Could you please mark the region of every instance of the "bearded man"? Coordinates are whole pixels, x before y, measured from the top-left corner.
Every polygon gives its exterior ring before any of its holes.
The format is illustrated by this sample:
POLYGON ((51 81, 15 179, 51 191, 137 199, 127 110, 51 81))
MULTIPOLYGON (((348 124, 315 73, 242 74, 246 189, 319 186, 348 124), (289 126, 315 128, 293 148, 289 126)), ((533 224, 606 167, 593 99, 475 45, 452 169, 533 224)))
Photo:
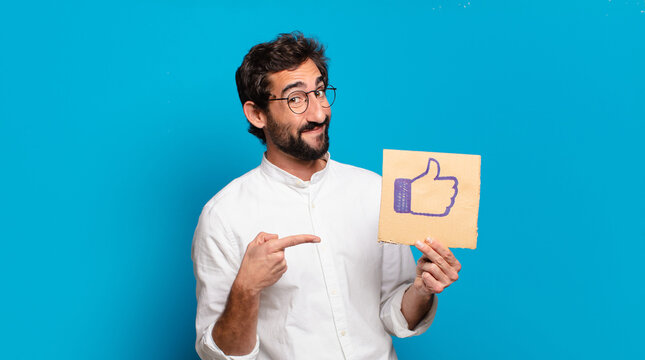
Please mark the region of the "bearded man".
POLYGON ((328 151, 331 108, 336 96, 336 88, 329 84, 324 48, 315 40, 296 32, 279 35, 275 40, 252 47, 236 73, 237 88, 250 131, 267 146, 260 165, 227 185, 204 206, 194 235, 192 254, 197 285, 196 350, 202 359, 397 359, 390 335, 404 337, 421 334, 430 326, 437 308, 437 294, 457 279, 461 265, 449 250, 436 241, 420 239, 416 246, 423 254, 416 266, 409 247, 377 242, 381 179, 376 173, 331 160, 328 151))

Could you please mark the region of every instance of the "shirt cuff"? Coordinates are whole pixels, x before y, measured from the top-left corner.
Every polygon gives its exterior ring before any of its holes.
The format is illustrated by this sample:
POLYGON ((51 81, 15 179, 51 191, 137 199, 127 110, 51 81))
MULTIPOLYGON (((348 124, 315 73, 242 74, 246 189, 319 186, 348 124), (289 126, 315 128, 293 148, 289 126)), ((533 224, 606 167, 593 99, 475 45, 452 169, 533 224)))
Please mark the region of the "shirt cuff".
POLYGON ((259 338, 256 334, 256 340, 254 349, 249 354, 232 356, 233 355, 226 355, 215 343, 212 337, 212 333, 215 323, 212 323, 203 333, 197 350, 199 355, 202 360, 252 360, 256 359, 259 353, 259 338))
POLYGON ((402 291, 399 291, 392 300, 391 305, 391 311, 393 330, 394 335, 401 338, 419 335, 425 332, 429 328, 433 321, 436 313, 437 308, 438 298, 436 294, 433 295, 431 307, 423 318, 414 329, 410 330, 408 328, 408 323, 401 311, 402 298, 408 287, 403 287, 402 291))

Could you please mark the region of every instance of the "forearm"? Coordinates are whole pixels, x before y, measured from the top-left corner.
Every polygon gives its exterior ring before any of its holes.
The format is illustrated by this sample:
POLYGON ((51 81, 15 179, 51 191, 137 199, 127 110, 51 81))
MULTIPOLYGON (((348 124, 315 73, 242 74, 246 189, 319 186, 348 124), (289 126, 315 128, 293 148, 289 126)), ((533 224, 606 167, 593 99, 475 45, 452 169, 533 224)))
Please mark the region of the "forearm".
POLYGON ((246 288, 236 279, 231 288, 225 309, 213 328, 212 336, 215 343, 226 355, 245 355, 251 352, 255 346, 260 298, 260 293, 246 288))
POLYGON ((415 328, 428 312, 431 309, 435 294, 429 294, 418 291, 413 285, 410 285, 403 295, 401 306, 401 311, 408 324, 408 329, 412 330, 415 328))

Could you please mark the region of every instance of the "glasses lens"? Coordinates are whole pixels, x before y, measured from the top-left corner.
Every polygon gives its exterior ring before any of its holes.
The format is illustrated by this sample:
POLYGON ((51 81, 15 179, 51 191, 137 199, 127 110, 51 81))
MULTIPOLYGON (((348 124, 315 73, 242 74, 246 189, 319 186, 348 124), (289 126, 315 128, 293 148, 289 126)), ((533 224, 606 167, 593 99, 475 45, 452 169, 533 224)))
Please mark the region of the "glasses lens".
POLYGON ((306 93, 302 91, 297 91, 292 93, 288 97, 287 102, 289 107, 293 112, 298 114, 304 112, 307 107, 308 98, 306 93))
POLYGON ((335 88, 328 86, 325 90, 325 102, 321 105, 324 107, 331 107, 333 104, 335 100, 336 94, 335 88))

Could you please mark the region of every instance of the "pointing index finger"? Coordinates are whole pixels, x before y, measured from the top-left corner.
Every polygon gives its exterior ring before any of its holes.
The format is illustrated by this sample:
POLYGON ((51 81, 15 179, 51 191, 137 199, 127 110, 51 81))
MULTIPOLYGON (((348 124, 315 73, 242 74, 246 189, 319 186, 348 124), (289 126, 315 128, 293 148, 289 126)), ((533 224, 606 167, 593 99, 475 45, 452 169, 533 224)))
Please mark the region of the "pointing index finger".
POLYGON ((285 249, 285 248, 305 243, 320 243, 320 238, 314 235, 308 234, 303 234, 299 235, 294 235, 271 241, 276 251, 280 251, 285 249))

